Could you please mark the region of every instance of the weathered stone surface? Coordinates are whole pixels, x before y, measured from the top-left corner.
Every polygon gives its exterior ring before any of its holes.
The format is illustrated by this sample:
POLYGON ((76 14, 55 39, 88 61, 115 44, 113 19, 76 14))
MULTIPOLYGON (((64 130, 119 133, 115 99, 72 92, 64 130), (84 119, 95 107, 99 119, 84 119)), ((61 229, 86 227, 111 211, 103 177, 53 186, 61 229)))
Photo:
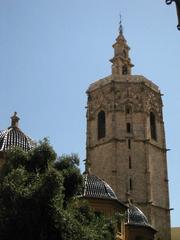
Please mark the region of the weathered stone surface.
MULTIPOLYGON (((131 62, 129 58, 127 62, 122 56, 123 47, 116 46, 115 52, 115 56, 112 60, 113 66, 112 75, 91 84, 87 91, 88 98, 87 119, 87 160, 89 167, 91 173, 98 176, 106 181, 114 190, 120 201, 127 202, 130 198, 144 212, 155 229, 158 230, 157 238, 170 240, 170 223, 169 200, 166 152, 165 134, 163 120, 162 107, 163 107, 160 90, 154 83, 142 76, 135 75, 131 75, 131 62), (106 136, 98 140, 98 113, 104 110, 106 118, 106 136), (152 136, 152 122, 150 125, 150 112, 155 116, 155 122, 156 140, 152 136), (122 65, 127 64, 129 74, 122 74, 122 65), (127 122, 130 126, 130 132, 127 131, 127 122)), ((124 40, 120 38, 121 44, 127 44, 124 40)), ((126 45, 127 58, 129 49, 126 45)))

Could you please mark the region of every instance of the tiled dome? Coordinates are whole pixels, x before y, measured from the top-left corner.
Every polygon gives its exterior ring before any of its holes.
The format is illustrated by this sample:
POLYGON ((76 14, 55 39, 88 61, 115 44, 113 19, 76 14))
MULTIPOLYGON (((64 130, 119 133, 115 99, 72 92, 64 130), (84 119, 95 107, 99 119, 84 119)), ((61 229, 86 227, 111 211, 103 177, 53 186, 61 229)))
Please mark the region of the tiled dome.
POLYGON ((84 183, 83 196, 88 198, 94 198, 109 199, 113 199, 117 200, 117 199, 116 195, 112 189, 106 182, 99 178, 93 175, 85 174, 83 178, 84 178, 84 183))
POLYGON ((18 124, 19 118, 17 117, 17 113, 15 112, 13 116, 11 118, 11 125, 8 129, 1 131, 0 132, 0 151, 6 151, 13 148, 14 147, 19 147, 23 149, 25 151, 31 150, 35 145, 35 143, 26 135, 19 129, 18 124))
POLYGON ((141 210, 135 206, 131 204, 130 204, 128 209, 126 213, 126 222, 127 224, 136 225, 143 226, 147 226, 149 227, 150 225, 147 218, 141 210))

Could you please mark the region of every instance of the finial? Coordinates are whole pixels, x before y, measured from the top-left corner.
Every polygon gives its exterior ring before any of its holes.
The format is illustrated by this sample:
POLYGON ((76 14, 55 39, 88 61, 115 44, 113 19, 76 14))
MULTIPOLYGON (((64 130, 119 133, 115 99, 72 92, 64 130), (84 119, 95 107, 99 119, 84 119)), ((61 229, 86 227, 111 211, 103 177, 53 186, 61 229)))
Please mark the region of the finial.
POLYGON ((120 15, 119 29, 119 34, 122 35, 123 35, 123 31, 122 18, 121 14, 120 15))
POLYGON ((20 119, 17 115, 17 112, 14 112, 14 114, 11 118, 11 127, 17 127, 18 129, 18 123, 20 119))

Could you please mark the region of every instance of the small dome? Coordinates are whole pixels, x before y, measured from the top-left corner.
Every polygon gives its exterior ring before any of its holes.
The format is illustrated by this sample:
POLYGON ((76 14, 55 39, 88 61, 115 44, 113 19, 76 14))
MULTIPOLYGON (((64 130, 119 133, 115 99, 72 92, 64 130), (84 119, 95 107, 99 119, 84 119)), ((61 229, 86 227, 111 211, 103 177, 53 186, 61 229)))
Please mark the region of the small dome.
POLYGON ((14 147, 19 147, 23 149, 25 151, 31 150, 35 145, 35 142, 34 142, 26 135, 19 129, 18 124, 19 118, 17 117, 17 113, 15 112, 13 116, 11 118, 12 120, 11 125, 8 129, 1 131, 0 132, 0 151, 6 151, 13 148, 14 147))
POLYGON ((84 197, 95 198, 109 199, 113 199, 117 200, 117 199, 116 195, 112 189, 106 182, 99 178, 93 175, 90 175, 86 174, 83 176, 84 180, 84 184, 83 195, 84 197))
POLYGON ((131 204, 130 205, 126 213, 126 223, 129 224, 143 226, 150 226, 150 225, 147 218, 141 210, 135 206, 131 204))

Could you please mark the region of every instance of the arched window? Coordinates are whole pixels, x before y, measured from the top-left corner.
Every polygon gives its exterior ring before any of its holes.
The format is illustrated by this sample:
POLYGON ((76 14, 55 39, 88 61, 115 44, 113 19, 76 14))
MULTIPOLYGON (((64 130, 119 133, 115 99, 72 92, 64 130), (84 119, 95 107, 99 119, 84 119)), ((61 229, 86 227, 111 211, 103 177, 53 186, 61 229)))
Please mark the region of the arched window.
POLYGON ((153 112, 151 112, 150 115, 150 124, 151 138, 155 140, 157 140, 157 136, 156 125, 156 118, 153 112))
POLYGON ((98 139, 104 138, 106 134, 106 122, 105 113, 104 111, 100 111, 98 114, 98 139))
POLYGON ((123 75, 127 75, 128 73, 128 69, 126 65, 125 64, 122 68, 122 73, 123 75))

